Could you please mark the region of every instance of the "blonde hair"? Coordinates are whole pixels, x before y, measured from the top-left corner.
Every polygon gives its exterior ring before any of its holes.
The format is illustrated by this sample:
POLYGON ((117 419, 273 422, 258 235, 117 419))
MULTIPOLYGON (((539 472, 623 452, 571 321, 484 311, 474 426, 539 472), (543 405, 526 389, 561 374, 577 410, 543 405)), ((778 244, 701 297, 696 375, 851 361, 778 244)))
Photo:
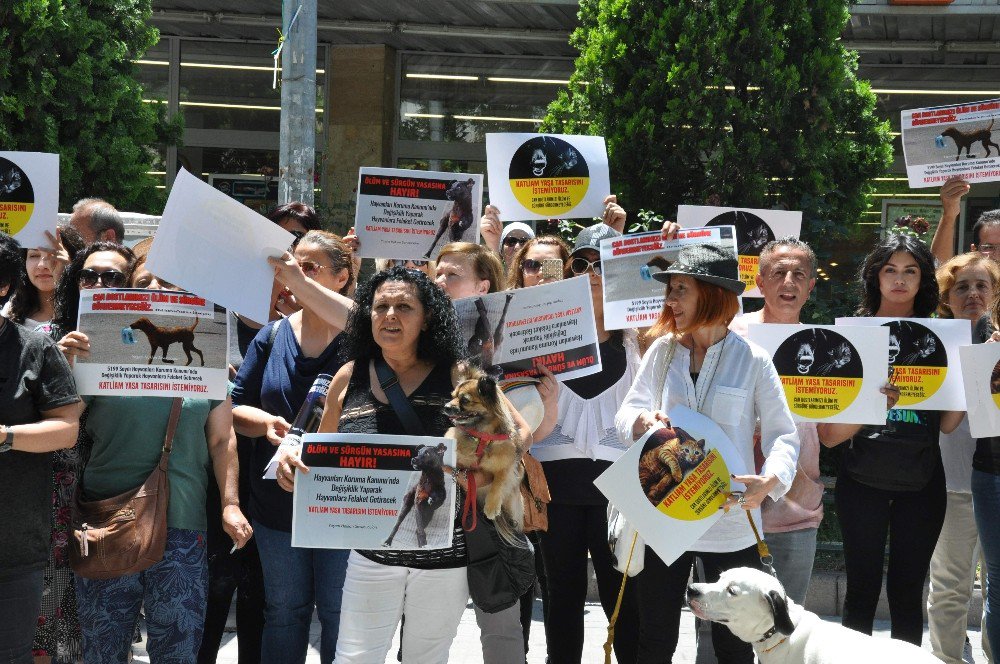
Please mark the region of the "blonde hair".
POLYGON ((994 301, 989 303, 991 320, 995 327, 998 316, 998 302, 997 297, 1000 293, 1000 266, 992 259, 985 255, 978 252, 967 252, 953 257, 937 268, 935 275, 940 293, 940 298, 937 310, 938 315, 943 318, 955 318, 954 313, 948 303, 948 296, 957 279, 958 272, 968 267, 984 267, 989 274, 994 292, 994 301))
POLYGON ((437 258, 438 264, 445 257, 451 255, 462 255, 471 258, 477 279, 489 281, 489 292, 493 293, 503 290, 504 282, 504 275, 502 263, 497 255, 487 248, 478 244, 467 242, 452 242, 443 247, 437 258))

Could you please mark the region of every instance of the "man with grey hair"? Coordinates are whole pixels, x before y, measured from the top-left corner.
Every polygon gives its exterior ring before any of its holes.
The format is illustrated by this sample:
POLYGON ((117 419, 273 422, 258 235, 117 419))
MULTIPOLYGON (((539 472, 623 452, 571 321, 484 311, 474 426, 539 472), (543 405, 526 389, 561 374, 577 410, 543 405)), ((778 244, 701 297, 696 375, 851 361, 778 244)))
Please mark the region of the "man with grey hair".
POLYGON ((119 243, 123 242, 125 233, 124 224, 120 215, 114 206, 101 198, 84 198, 74 204, 69 224, 80 233, 88 245, 101 240, 111 241, 119 243))
MULTIPOLYGON (((802 606, 805 602, 815 557, 817 531, 823 516, 822 498, 824 486, 819 480, 819 441, 815 423, 797 423, 800 446, 798 468, 792 486, 784 497, 777 502, 767 498, 761 507, 763 527, 771 553, 776 574, 791 598, 802 606)), ((794 237, 784 237, 767 244, 761 252, 756 283, 763 296, 764 306, 761 310, 738 317, 731 323, 730 329, 744 337, 748 336, 748 325, 756 323, 799 324, 801 311, 816 283, 817 258, 809 245, 794 237)), ((760 455, 755 440, 755 459, 760 455)))

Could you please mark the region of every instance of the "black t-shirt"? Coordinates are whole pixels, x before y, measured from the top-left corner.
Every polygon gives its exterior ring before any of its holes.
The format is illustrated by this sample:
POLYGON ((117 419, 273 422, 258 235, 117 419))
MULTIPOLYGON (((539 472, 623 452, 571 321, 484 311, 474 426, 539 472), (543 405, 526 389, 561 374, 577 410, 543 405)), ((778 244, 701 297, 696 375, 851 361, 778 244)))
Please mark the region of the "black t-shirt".
MULTIPOLYGON (((579 505, 602 505, 607 503, 606 497, 594 486, 593 481, 611 465, 611 461, 577 458, 543 462, 543 466, 553 503, 579 505)), ((582 398, 591 399, 601 394, 616 384, 625 373, 627 366, 626 351, 620 334, 613 334, 611 338, 599 345, 602 370, 597 373, 563 382, 563 387, 570 389, 582 398)))
POLYGON ((843 457, 841 472, 845 472, 858 482, 875 488, 897 491, 917 491, 926 487, 942 464, 939 445, 940 425, 940 411, 895 409, 888 412, 886 423, 882 425, 866 425, 851 439, 849 447, 843 457))
MULTIPOLYGON (((45 335, 7 321, 0 330, 0 423, 7 425, 29 424, 40 421, 44 412, 79 401, 70 367, 56 345, 45 335)), ((0 526, 6 534, 0 553, 0 576, 15 571, 44 567, 47 562, 50 542, 52 498, 51 489, 52 459, 49 453, 32 453, 13 450, 0 455, 0 526)))

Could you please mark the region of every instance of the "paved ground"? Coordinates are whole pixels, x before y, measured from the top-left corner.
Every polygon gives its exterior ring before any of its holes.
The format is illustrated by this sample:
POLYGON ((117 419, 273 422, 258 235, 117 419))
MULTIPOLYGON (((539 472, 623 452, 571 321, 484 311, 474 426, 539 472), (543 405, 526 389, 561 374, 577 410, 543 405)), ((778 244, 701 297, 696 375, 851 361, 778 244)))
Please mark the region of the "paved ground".
MULTIPOLYGON (((481 664, 482 658, 474 612, 471 607, 466 610, 459 628, 457 637, 452 647, 449 662, 453 664, 481 664)), ((603 644, 607 634, 607 622, 599 605, 587 604, 585 619, 585 633, 584 664, 603 664, 603 644)), ((714 664, 714 658, 702 656, 698 659, 693 615, 686 608, 682 615, 680 642, 674 657, 674 664, 714 664)), ((534 619, 531 632, 530 649, 527 659, 528 664, 545 664, 545 642, 541 616, 541 603, 536 601, 534 619)), ((218 659, 218 664, 238 664, 236 634, 226 633, 218 659)), ((306 660, 306 664, 320 664, 318 648, 319 636, 319 623, 314 621, 311 633, 311 646, 306 660)), ((969 628, 969 635, 972 645, 972 654, 976 664, 985 664, 987 660, 982 653, 979 630, 969 628)), ((887 637, 889 626, 886 621, 878 621, 875 628, 880 636, 887 637)), ((136 648, 136 662, 149 662, 142 646, 136 648)), ((394 643, 391 653, 386 660, 387 664, 395 664, 395 654, 398 643, 394 643)), ((924 647, 929 650, 929 642, 925 625, 924 647)), ((839 618, 831 617, 824 619, 839 622, 839 618)))

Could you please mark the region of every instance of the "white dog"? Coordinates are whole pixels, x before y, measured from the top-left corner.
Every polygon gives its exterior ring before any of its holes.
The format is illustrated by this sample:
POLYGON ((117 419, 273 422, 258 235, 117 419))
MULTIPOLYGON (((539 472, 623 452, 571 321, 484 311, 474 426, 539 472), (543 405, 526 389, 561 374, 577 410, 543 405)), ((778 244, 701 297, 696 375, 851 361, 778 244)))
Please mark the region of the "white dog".
POLYGON ((836 624, 826 622, 788 599, 779 581, 765 572, 749 568, 736 568, 724 572, 718 581, 710 584, 696 583, 690 585, 687 592, 687 601, 693 612, 700 618, 725 624, 736 637, 753 644, 753 648, 761 664, 940 664, 940 660, 918 647, 903 641, 872 637, 836 624))

